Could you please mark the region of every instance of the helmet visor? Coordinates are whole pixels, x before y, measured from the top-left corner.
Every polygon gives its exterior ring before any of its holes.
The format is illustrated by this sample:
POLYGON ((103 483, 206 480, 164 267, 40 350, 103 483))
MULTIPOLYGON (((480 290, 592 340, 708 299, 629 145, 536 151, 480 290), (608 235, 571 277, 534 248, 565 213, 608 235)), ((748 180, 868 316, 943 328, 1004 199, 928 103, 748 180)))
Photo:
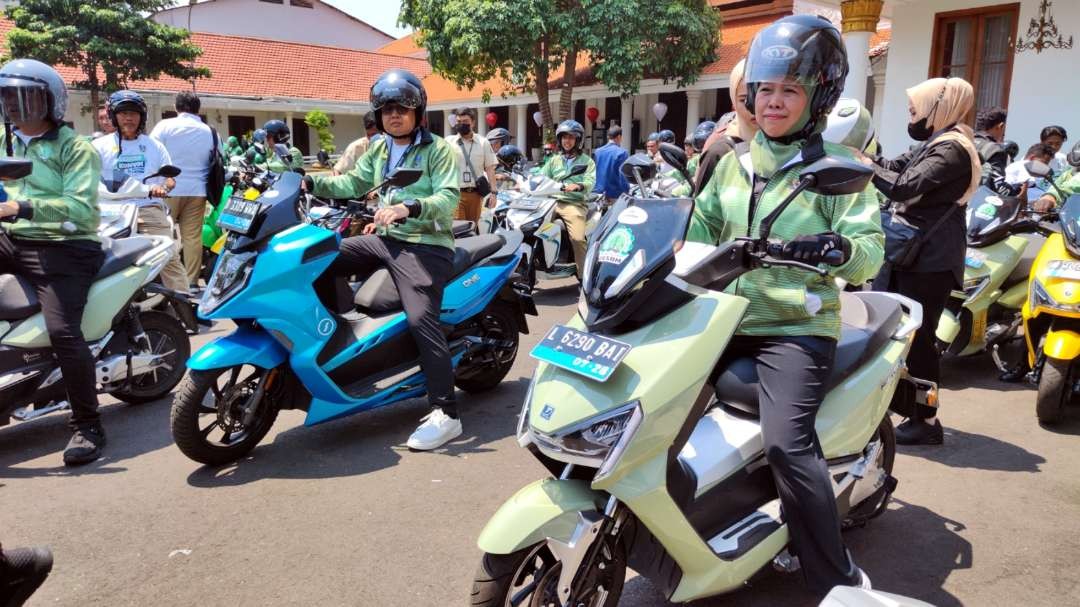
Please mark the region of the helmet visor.
POLYGON ((386 104, 395 103, 407 109, 416 109, 422 105, 422 95, 418 88, 404 79, 395 79, 388 81, 380 81, 373 88, 371 95, 371 105, 374 110, 381 110, 386 104))
POLYGON ((0 111, 5 121, 17 123, 41 120, 49 115, 48 91, 46 85, 19 80, 17 85, 12 85, 12 79, 5 79, 0 82, 0 111))
POLYGON ((780 82, 797 84, 807 87, 811 87, 842 78, 846 71, 846 56, 823 29, 814 30, 792 23, 783 23, 771 32, 765 32, 754 39, 748 54, 745 76, 745 83, 780 82))

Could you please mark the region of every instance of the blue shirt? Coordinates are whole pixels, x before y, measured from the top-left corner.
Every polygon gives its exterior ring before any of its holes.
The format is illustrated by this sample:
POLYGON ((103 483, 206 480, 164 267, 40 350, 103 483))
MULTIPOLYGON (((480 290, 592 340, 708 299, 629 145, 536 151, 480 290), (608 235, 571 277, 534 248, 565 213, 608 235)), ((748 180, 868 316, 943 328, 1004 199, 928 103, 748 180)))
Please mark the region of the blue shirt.
POLYGON ((616 198, 629 190, 629 185, 620 171, 621 164, 629 157, 628 152, 615 143, 610 142, 593 152, 596 166, 596 180, 593 193, 602 193, 609 198, 616 198))

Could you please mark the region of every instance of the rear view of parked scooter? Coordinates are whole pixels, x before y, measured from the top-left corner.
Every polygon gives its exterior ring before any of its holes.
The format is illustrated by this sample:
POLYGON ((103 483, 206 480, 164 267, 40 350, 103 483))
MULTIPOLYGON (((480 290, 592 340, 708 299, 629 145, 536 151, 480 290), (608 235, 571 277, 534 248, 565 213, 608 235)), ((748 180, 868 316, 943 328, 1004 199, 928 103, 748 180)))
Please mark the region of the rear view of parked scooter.
MULTIPOLYGON (((103 238, 104 261, 89 292, 83 318, 82 329, 95 361, 99 390, 131 405, 156 400, 168 394, 182 378, 190 351, 188 335, 178 320, 162 312, 140 310, 135 299, 159 274, 174 251, 173 239, 162 236, 133 236, 123 239, 103 238)), ((19 275, 0 275, 0 425, 5 425, 13 418, 24 421, 68 408, 64 383, 45 325, 45 319, 34 287, 19 275)), ((32 162, 0 158, 0 178, 17 179, 32 173, 32 162)))

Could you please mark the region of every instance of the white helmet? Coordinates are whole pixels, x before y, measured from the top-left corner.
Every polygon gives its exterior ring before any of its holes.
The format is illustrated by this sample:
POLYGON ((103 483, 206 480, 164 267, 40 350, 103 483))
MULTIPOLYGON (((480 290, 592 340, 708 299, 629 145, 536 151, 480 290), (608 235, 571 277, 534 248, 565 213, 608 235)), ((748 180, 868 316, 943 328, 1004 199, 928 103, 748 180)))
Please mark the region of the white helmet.
POLYGON ((0 111, 5 121, 20 122, 49 118, 56 124, 62 122, 68 103, 67 90, 62 78, 55 69, 39 61, 31 59, 16 59, 5 64, 0 70, 0 111))
POLYGON ((822 134, 824 141, 847 146, 861 152, 865 152, 876 143, 871 114, 858 100, 849 98, 841 98, 829 114, 827 118, 826 128, 822 134))

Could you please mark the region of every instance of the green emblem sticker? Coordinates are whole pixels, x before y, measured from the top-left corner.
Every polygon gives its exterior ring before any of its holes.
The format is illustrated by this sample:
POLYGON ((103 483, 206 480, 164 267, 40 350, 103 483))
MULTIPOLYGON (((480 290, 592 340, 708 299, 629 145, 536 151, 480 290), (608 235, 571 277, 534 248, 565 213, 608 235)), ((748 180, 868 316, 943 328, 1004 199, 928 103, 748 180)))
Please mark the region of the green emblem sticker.
POLYGON ((994 204, 986 202, 979 206, 975 213, 976 218, 987 220, 993 219, 996 215, 996 208, 994 204))
POLYGON ((629 228, 620 225, 610 232, 601 244, 598 256, 599 262, 603 263, 620 264, 627 258, 634 247, 635 239, 634 234, 629 228))

